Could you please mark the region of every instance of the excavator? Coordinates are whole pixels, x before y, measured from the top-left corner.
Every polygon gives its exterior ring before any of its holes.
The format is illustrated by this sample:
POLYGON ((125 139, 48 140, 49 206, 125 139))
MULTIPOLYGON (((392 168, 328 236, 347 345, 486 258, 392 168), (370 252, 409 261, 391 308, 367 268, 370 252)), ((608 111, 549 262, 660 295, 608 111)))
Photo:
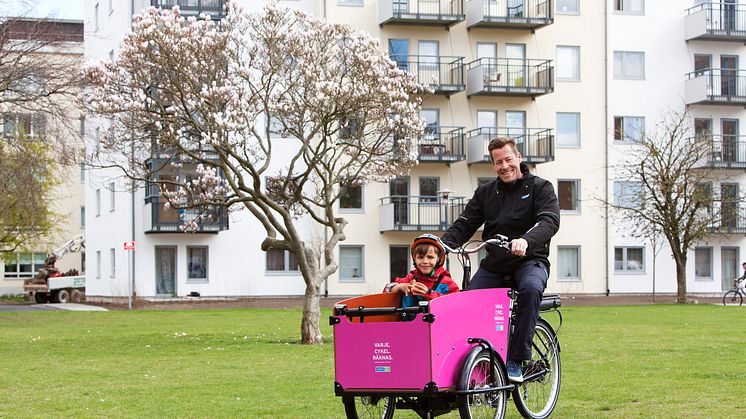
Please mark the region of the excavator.
POLYGON ((58 248, 47 255, 44 266, 37 271, 35 277, 24 281, 24 290, 30 300, 40 303, 52 302, 57 303, 80 302, 84 299, 85 287, 85 276, 80 276, 77 270, 73 269, 63 273, 55 266, 58 259, 69 253, 79 252, 85 248, 84 235, 80 234, 67 241, 58 248))

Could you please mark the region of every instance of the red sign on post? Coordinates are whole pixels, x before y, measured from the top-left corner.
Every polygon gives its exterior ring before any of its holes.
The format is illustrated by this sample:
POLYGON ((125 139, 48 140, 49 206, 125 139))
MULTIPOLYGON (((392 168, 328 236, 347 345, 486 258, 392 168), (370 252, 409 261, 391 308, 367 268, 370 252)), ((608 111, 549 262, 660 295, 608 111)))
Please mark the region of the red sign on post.
POLYGON ((124 250, 135 250, 135 243, 134 241, 130 241, 128 242, 124 242, 124 250))

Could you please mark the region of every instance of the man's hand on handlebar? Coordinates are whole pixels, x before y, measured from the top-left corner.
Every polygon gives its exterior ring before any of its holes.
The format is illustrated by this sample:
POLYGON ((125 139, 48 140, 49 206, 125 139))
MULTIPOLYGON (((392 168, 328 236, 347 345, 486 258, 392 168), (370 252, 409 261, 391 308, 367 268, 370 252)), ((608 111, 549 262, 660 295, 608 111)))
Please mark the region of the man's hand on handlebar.
POLYGON ((522 238, 518 238, 510 241, 510 250, 513 255, 520 256, 525 256, 528 247, 528 243, 526 239, 522 238))

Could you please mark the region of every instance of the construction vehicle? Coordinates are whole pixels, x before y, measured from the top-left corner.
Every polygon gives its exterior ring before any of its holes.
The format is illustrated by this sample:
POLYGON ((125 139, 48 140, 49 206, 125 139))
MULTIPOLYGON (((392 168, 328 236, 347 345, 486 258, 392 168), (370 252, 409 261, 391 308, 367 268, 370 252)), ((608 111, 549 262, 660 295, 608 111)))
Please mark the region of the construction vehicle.
POLYGON ((83 250, 85 246, 84 236, 80 234, 71 239, 49 254, 45 260, 45 266, 38 270, 34 278, 24 280, 24 290, 30 300, 39 303, 53 302, 58 303, 79 302, 83 300, 85 295, 85 276, 78 275, 78 270, 72 269, 62 274, 55 266, 58 259, 68 253, 74 253, 83 250))

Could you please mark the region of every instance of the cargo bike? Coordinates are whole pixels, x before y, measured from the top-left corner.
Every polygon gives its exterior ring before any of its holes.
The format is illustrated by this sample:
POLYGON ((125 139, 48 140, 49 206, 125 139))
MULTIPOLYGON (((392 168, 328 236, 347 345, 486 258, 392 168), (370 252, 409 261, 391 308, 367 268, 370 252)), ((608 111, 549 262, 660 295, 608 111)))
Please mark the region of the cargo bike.
MULTIPOLYGON (((449 294, 413 307, 401 307, 401 293, 374 294, 343 300, 336 304, 330 320, 334 330, 335 394, 342 398, 347 418, 392 418, 396 409, 410 409, 422 418, 431 418, 457 409, 461 418, 504 418, 508 398, 512 396, 517 409, 525 418, 546 418, 551 414, 558 400, 561 379, 560 348, 555 329, 543 318, 550 312, 555 313, 558 320, 557 333, 562 323, 560 295, 544 295, 532 345, 532 358, 524 368, 524 381, 519 384, 508 383, 506 366, 514 309, 520 302, 516 292, 508 288, 495 288, 449 294)), ((471 241, 458 249, 445 249, 457 255, 464 269, 463 290, 467 290, 471 269, 469 255, 488 245, 508 248, 508 239, 502 235, 484 242, 471 241)))

